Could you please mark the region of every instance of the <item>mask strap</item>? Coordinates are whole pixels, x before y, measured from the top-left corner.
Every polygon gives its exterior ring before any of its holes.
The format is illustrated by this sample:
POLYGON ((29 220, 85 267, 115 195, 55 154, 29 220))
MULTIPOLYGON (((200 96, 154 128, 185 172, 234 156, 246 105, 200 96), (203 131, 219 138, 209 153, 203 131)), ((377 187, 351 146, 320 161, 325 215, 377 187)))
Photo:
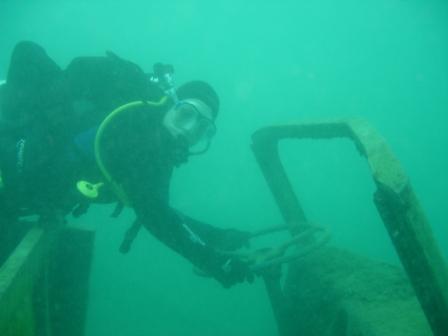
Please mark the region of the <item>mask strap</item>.
POLYGON ((172 73, 165 73, 164 76, 165 84, 166 82, 168 87, 165 91, 165 94, 169 96, 173 100, 175 104, 179 104, 179 100, 175 89, 174 80, 172 73))

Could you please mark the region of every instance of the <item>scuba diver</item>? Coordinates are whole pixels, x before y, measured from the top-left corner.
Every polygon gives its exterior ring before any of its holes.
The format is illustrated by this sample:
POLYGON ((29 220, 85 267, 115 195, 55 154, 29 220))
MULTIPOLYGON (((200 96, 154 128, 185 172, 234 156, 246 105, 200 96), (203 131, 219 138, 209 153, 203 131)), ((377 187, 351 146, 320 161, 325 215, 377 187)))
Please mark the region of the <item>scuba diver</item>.
POLYGON ((0 235, 4 234, 6 223, 27 214, 38 214, 43 225, 53 222, 59 223, 71 212, 76 216, 82 215, 91 203, 117 203, 115 215, 126 205, 134 210, 136 219, 126 234, 120 249, 123 253, 127 252, 140 227, 144 227, 169 247, 190 261, 202 272, 215 278, 226 288, 253 278, 247 263, 230 252, 245 245, 249 238, 249 233, 233 229, 220 229, 193 219, 172 208, 169 202, 170 181, 175 168, 186 163, 191 156, 207 152, 216 130, 215 121, 219 111, 219 97, 213 88, 205 81, 191 81, 175 88, 173 81, 173 67, 156 63, 153 75, 146 75, 138 66, 111 53, 104 57, 77 57, 62 71, 47 55, 41 47, 31 42, 21 42, 14 49, 1 103, 2 117, 0 127, 5 130, 0 137, 0 169, 2 180, 0 195, 0 235))

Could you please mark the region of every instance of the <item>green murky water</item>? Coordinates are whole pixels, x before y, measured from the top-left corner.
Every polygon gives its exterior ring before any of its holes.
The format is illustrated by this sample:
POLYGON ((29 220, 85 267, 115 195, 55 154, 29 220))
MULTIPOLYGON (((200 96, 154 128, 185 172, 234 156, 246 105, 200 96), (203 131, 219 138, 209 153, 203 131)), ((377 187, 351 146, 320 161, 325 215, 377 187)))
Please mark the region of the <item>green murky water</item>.
MULTIPOLYGON (((153 63, 159 61, 174 64, 178 83, 193 79, 203 79, 212 83, 221 95, 222 109, 217 122, 218 132, 214 143, 207 155, 192 159, 190 163, 176 172, 172 187, 172 203, 188 214, 218 226, 252 230, 279 223, 281 218, 250 150, 250 136, 258 127, 297 120, 333 117, 356 116, 366 118, 384 135, 410 177, 445 256, 448 252, 446 217, 448 181, 448 7, 445 1, 402 0, 282 1, 187 0, 167 1, 31 1, 0 0, 0 80, 6 77, 10 53, 19 40, 32 40, 42 45, 57 63, 65 67, 74 56, 101 55, 110 50, 150 71, 153 63)), ((144 232, 140 234, 130 254, 124 257, 117 252, 122 235, 133 215, 127 211, 117 221, 109 218, 111 208, 93 208, 82 220, 82 225, 98 230, 91 281, 90 300, 87 323, 87 335, 252 335, 269 336, 275 334, 276 327, 262 281, 225 290, 217 283, 194 275, 189 264, 144 232)), ((329 227, 333 233, 335 244, 374 258, 397 263, 397 259, 371 201, 374 187, 364 162, 346 141, 315 142, 286 143, 280 150, 308 215, 313 221, 329 227)))

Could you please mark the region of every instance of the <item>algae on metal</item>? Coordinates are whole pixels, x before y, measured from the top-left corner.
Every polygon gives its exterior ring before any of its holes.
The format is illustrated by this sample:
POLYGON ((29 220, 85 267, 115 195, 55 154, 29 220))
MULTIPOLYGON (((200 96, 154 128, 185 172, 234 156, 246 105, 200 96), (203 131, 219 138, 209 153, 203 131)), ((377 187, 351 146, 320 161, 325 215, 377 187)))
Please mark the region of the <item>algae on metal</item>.
POLYGON ((292 264, 289 270, 284 289, 290 304, 289 329, 296 331, 290 335, 318 336, 322 335, 341 336, 418 336, 431 335, 431 330, 412 288, 403 270, 395 266, 373 261, 344 250, 328 247, 314 253, 292 264))

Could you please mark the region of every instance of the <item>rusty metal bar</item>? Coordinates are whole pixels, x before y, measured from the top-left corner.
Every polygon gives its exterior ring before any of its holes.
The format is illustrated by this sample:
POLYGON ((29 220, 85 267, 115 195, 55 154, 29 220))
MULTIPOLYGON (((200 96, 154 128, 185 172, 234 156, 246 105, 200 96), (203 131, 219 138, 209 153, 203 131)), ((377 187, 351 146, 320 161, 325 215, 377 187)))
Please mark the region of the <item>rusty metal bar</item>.
POLYGON ((397 252, 412 284, 421 305, 435 335, 440 336, 448 335, 448 269, 433 237, 430 226, 406 176, 398 161, 392 153, 385 141, 367 122, 359 119, 347 119, 264 127, 253 134, 253 149, 259 164, 284 218, 292 233, 300 231, 302 224, 306 222, 305 216, 283 167, 278 154, 278 141, 285 139, 297 139, 314 138, 318 139, 347 138, 352 140, 360 153, 367 159, 377 189, 375 193, 375 203, 397 252))
POLYGON ((280 209, 282 216, 290 231, 293 235, 299 232, 301 227, 306 221, 306 217, 287 176, 280 159, 278 151, 278 139, 269 131, 263 129, 255 133, 252 138, 253 140, 252 149, 259 165, 277 204, 280 209))

